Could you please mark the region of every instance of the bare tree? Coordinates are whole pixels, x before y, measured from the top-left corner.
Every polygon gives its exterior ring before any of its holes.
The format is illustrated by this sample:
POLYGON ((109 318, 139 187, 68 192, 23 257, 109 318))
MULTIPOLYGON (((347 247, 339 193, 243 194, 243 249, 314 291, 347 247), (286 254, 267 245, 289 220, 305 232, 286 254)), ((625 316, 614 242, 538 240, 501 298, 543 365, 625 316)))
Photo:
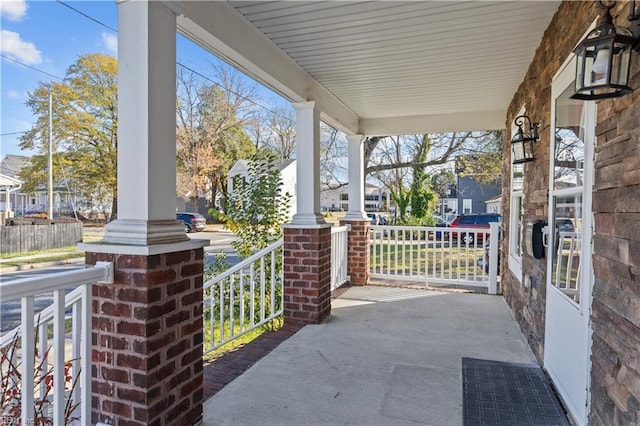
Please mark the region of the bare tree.
POLYGON ((214 76, 210 79, 181 68, 178 72, 177 141, 177 157, 178 173, 184 175, 179 178, 179 195, 188 197, 192 202, 206 193, 210 193, 211 203, 215 203, 218 191, 226 192, 226 175, 233 162, 250 154, 255 148, 243 130, 243 126, 251 121, 254 111, 252 106, 257 96, 255 87, 247 85, 238 73, 227 68, 214 67, 214 76))
POLYGON ((264 138, 265 142, 264 146, 277 155, 280 159, 285 160, 290 159, 294 156, 296 144, 295 121, 296 123, 294 112, 291 108, 286 108, 281 106, 277 106, 271 109, 265 110, 264 114, 266 119, 267 131, 264 138))

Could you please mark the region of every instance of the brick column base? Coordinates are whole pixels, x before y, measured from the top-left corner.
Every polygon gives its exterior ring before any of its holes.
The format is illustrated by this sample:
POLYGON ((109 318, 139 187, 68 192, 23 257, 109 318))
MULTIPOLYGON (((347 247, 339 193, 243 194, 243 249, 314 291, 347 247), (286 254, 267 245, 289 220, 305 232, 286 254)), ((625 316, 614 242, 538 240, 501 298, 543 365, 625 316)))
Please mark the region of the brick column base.
POLYGON ((193 425, 202 419, 203 385, 202 362, 203 342, 203 248, 146 256, 86 252, 86 264, 95 264, 97 260, 114 262, 114 284, 94 284, 92 303, 93 324, 92 343, 92 423, 101 422, 116 425, 193 425))
POLYGON ((331 225, 319 225, 313 228, 294 228, 289 226, 284 228, 284 311, 285 323, 317 324, 321 322, 331 313, 331 225))
POLYGON ((370 236, 370 229, 371 223, 369 220, 357 221, 348 220, 350 221, 340 221, 340 226, 350 225, 351 229, 348 234, 347 267, 347 274, 350 276, 350 285, 367 285, 369 278, 370 254, 369 246, 370 236))

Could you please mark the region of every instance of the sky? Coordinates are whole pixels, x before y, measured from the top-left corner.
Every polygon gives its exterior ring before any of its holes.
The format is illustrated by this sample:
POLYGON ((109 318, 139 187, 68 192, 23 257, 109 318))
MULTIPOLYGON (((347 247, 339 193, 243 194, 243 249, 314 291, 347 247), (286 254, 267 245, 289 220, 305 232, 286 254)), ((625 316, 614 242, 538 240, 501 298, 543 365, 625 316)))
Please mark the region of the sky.
MULTIPOLYGON (((18 145, 21 134, 30 129, 35 120, 25 104, 27 94, 35 90, 41 82, 57 81, 57 78, 64 78, 67 68, 75 62, 79 55, 93 53, 117 55, 117 6, 114 1, 52 1, 0 0, 1 19, 0 24, 1 55, 0 62, 0 108, 1 112, 0 129, 1 139, 0 158, 8 154, 21 155, 33 155, 31 151, 22 151, 18 145)), ((179 62, 205 74, 210 65, 221 63, 218 59, 181 36, 177 35, 177 57, 179 62)), ((284 104, 282 98, 261 87, 259 93, 265 105, 284 104)))

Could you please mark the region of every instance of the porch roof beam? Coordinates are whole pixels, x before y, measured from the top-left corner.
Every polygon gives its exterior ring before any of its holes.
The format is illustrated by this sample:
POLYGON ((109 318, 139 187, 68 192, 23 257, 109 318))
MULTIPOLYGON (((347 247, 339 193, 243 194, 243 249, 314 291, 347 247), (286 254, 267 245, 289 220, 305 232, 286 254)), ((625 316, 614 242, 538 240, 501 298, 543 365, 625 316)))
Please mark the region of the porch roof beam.
POLYGON ((333 126, 350 134, 359 133, 359 117, 334 96, 298 65, 240 14, 227 2, 217 1, 213 2, 195 1, 186 2, 170 1, 166 4, 178 15, 177 22, 178 31, 207 50, 220 57, 286 98, 293 102, 314 101, 320 106, 322 120, 333 126))
POLYGON ((465 113, 458 112, 452 113, 415 116, 376 118, 361 118, 360 127, 362 133, 368 136, 379 136, 405 134, 413 134, 483 130, 496 130, 505 128, 506 110, 495 110, 493 111, 476 111, 465 113))

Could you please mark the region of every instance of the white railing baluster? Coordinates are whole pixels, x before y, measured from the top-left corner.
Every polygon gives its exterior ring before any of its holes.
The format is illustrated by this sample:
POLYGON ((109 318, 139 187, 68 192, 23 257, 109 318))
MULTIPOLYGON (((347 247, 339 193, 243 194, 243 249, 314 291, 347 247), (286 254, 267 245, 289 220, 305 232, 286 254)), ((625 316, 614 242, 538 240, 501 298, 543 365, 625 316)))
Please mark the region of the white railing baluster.
POLYGON ((245 317, 245 300, 244 291, 245 283, 244 281, 245 275, 243 271, 239 271, 240 279, 239 277, 240 289, 240 313, 239 311, 240 319, 240 331, 244 333, 246 324, 245 317))
POLYGON ((236 284, 236 277, 237 276, 233 275, 229 277, 229 334, 233 335, 235 324, 235 320, 233 313, 235 310, 233 293, 234 293, 233 289, 236 284))
POLYGON ((274 250, 271 254, 271 260, 270 283, 270 310, 269 312, 270 316, 274 314, 275 310, 275 301, 276 279, 276 254, 274 250))
MULTIPOLYGON (((42 371, 48 371, 49 365, 47 354, 48 348, 48 322, 44 321, 40 321, 40 323, 38 326, 38 345, 39 357, 42 367, 42 371)), ((46 386, 40 386, 39 393, 40 399, 44 398, 46 394, 46 386)))
POLYGON ((219 282, 219 319, 218 317, 219 325, 219 342, 225 341, 224 327, 224 323, 225 319, 224 312, 225 307, 224 300, 224 283, 229 279, 227 278, 219 282))
POLYGON ((265 320, 265 300, 264 302, 265 296, 265 267, 264 256, 260 260, 260 320, 261 322, 265 320))
MULTIPOLYGON (((86 419, 91 419, 91 409, 92 411, 91 397, 92 393, 91 388, 91 357, 92 335, 92 315, 91 311, 92 289, 92 284, 81 286, 82 297, 80 301, 81 321, 79 333, 81 343, 80 348, 80 396, 79 400, 81 403, 80 414, 81 420, 86 419)), ((108 276, 101 281, 107 284, 113 283, 113 265, 111 264, 110 277, 108 276)))
POLYGON ((252 328, 255 324, 255 271, 254 264, 255 263, 251 262, 250 267, 250 325, 252 328))
POLYGON ((65 317, 64 290, 56 290, 54 293, 54 300, 53 304, 54 308, 53 339, 54 361, 53 366, 53 424, 64 424, 65 377, 64 376, 65 364, 64 360, 65 354, 65 317))
POLYGON ((26 425, 32 423, 33 412, 28 408, 34 406, 34 390, 32 386, 26 384, 35 383, 34 374, 34 356, 33 352, 34 348, 34 295, 22 297, 21 323, 23 327, 22 332, 21 347, 22 367, 21 371, 22 389, 22 398, 21 402, 23 409, 21 415, 21 424, 26 425))
MULTIPOLYGON (((72 307, 72 335, 72 371, 75 378, 80 370, 81 355, 82 319, 81 305, 76 301, 72 307)), ((77 401, 80 394, 79 393, 79 388, 77 386, 73 388, 72 399, 77 401)))

